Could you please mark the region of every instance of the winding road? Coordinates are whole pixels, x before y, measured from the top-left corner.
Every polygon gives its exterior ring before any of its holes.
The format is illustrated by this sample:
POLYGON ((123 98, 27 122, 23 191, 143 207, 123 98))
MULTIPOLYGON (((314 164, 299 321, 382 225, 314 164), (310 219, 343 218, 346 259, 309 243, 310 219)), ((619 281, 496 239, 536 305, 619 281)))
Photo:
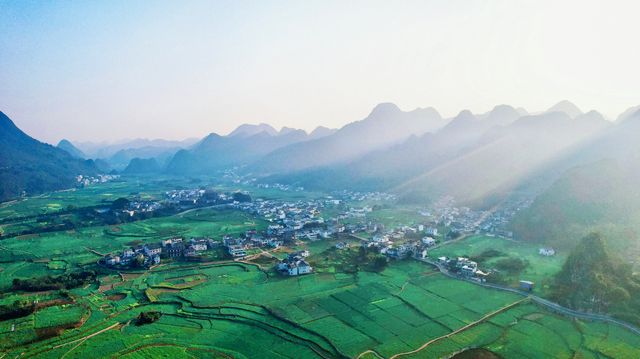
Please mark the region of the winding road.
POLYGON ((460 277, 451 273, 439 263, 427 258, 416 260, 435 266, 443 274, 451 278, 464 281, 487 288, 509 292, 529 298, 534 302, 543 306, 555 312, 580 319, 605 322, 621 326, 629 330, 638 335, 640 335, 640 329, 626 322, 604 315, 582 312, 571 309, 533 294, 513 288, 489 283, 484 283, 460 277))

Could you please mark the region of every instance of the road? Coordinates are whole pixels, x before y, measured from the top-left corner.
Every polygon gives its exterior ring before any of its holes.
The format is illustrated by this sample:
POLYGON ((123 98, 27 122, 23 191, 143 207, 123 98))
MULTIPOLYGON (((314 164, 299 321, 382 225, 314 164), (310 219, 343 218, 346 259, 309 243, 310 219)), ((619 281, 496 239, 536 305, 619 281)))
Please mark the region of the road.
POLYGON ((489 283, 483 283, 460 277, 451 273, 439 263, 430 259, 427 258, 423 259, 416 259, 422 262, 435 266, 443 274, 451 278, 464 281, 487 288, 509 292, 526 297, 539 304, 555 312, 580 319, 605 322, 621 326, 633 332, 638 335, 640 335, 640 329, 626 322, 604 315, 589 313, 573 310, 556 303, 530 293, 513 288, 489 283))

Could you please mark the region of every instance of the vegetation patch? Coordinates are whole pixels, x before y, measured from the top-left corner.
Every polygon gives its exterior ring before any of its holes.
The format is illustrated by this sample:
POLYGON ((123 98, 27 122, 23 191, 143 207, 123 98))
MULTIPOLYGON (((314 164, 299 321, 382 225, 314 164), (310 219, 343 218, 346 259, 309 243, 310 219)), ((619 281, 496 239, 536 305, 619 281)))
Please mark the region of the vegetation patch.
POLYGON ((95 271, 82 271, 80 272, 75 272, 58 276, 48 276, 26 279, 15 278, 13 281, 13 289, 16 290, 31 292, 62 289, 70 289, 85 285, 85 284, 95 282, 97 275, 95 271))

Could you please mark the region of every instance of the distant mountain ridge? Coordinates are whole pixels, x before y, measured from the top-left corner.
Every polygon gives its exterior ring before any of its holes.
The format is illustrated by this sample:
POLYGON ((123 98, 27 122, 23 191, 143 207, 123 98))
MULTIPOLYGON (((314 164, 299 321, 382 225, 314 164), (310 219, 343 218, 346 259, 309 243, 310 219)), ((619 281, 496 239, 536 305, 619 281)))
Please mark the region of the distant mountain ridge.
POLYGON ((57 147, 64 150, 76 158, 84 158, 86 157, 84 153, 76 147, 69 141, 65 139, 62 139, 57 145, 57 147))
POLYGON ((290 172, 348 162, 373 151, 388 147, 401 142, 413 135, 418 135, 441 128, 446 122, 434 108, 417 109, 407 112, 401 111, 396 105, 389 103, 384 103, 376 106, 365 119, 348 124, 330 135, 321 138, 295 144, 281 148, 271 153, 252 165, 252 170, 259 173, 275 173, 290 172))
POLYGON ((262 123, 257 125, 249 124, 243 124, 238 127, 227 136, 229 137, 240 136, 245 137, 249 137, 263 132, 271 136, 275 136, 278 135, 278 131, 270 125, 265 123, 262 123))
POLYGON ((140 158, 133 158, 124 170, 123 173, 128 174, 145 174, 158 173, 161 171, 161 167, 155 158, 148 158, 144 159, 140 158))
POLYGON ((107 159, 113 156, 120 151, 124 150, 133 151, 140 148, 154 148, 159 152, 164 150, 171 149, 177 150, 183 148, 187 148, 198 142, 198 139, 191 138, 180 141, 176 141, 160 139, 146 139, 140 138, 138 139, 118 141, 114 143, 74 142, 74 146, 83 152, 87 158, 98 159, 96 158, 107 159))
POLYGON ((252 135, 245 135, 241 132, 234 135, 223 136, 213 133, 203 139, 191 148, 178 151, 169 161, 166 167, 166 172, 173 174, 189 174, 214 172, 226 168, 250 163, 281 147, 306 140, 308 136, 303 130, 293 130, 283 134, 277 134, 273 135, 266 131, 262 131, 252 135))

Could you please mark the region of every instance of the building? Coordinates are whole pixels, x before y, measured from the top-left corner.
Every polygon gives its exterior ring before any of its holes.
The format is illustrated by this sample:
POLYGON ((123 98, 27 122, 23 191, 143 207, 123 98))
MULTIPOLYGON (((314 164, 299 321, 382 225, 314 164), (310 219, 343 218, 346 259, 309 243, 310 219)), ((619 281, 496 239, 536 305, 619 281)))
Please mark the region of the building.
POLYGON ((205 239, 191 239, 190 242, 189 248, 191 248, 197 252, 202 251, 206 251, 208 248, 208 241, 205 239))
POLYGON ((174 238, 166 240, 161 242, 163 249, 162 253, 165 257, 174 258, 182 256, 185 248, 182 238, 174 238))
POLYGON ((549 247, 539 248, 539 254, 543 256, 554 256, 556 252, 555 251, 553 248, 549 247))
POLYGON ((243 258, 246 256, 246 252, 243 246, 239 245, 230 245, 228 246, 227 247, 227 252, 234 258, 243 258))
POLYGON ((108 256, 105 258, 105 262, 109 265, 113 266, 117 264, 120 264, 120 256, 108 256))
POLYGON ((160 255, 162 251, 162 249, 161 245, 156 243, 151 243, 153 244, 148 244, 144 245, 143 250, 145 255, 149 257, 154 257, 152 256, 160 255))
POLYGON ((282 273, 291 276, 296 276, 311 273, 313 269, 303 258, 303 257, 297 254, 290 254, 287 258, 283 259, 277 266, 277 270, 282 273))
POLYGON ((461 276, 462 275, 466 277, 473 277, 475 274, 477 270, 477 268, 473 266, 465 265, 463 265, 460 269, 461 276))
POLYGON ((425 232, 427 235, 432 236, 437 236, 438 234, 438 229, 435 227, 428 227, 425 232))
POLYGON ((430 237, 424 237, 423 239, 422 237, 422 242, 425 246, 430 247, 434 246, 436 245, 436 241, 434 238, 430 237))
POLYGON ((531 292, 533 289, 535 284, 534 283, 534 282, 523 280, 522 279, 519 283, 520 285, 520 289, 525 290, 531 292))

